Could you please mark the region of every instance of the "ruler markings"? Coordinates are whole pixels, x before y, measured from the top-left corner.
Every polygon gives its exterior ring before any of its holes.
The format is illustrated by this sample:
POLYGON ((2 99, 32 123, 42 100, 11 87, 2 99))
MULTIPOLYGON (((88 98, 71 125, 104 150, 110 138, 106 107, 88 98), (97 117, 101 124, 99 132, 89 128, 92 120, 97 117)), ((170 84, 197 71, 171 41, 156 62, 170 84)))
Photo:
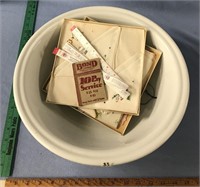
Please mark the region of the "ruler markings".
MULTIPOLYGON (((4 129, 1 145, 0 174, 1 177, 6 177, 11 175, 13 167, 16 147, 18 135, 20 122, 21 121, 15 104, 13 92, 13 91, 12 87, 11 89, 8 106, 6 119, 4 129)), ((37 9, 38 5, 38 1, 35 1, 31 0, 27 2, 27 6, 24 21, 21 37, 20 42, 18 53, 18 56, 26 43, 33 33, 35 24, 37 9)))
POLYGON ((7 179, 5 185, 6 183, 5 187, 36 187, 45 187, 49 186, 50 187, 57 187, 78 186, 129 186, 199 186, 199 179, 197 178, 47 178, 21 179, 17 179, 11 178, 13 179, 7 179))

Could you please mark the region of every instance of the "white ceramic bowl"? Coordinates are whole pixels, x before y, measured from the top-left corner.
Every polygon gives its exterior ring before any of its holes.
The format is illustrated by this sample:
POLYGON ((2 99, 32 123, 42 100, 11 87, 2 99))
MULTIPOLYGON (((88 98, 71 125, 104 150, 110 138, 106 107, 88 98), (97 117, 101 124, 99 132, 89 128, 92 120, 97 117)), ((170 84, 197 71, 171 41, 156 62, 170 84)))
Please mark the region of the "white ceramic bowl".
POLYGON ((14 94, 17 107, 22 120, 29 131, 43 146, 58 155, 66 159, 76 162, 91 165, 97 165, 99 166, 120 164, 136 160, 154 151, 166 141, 171 136, 178 126, 184 114, 187 105, 189 94, 189 79, 186 65, 182 55, 175 43, 167 33, 157 25, 148 19, 136 13, 122 9, 109 7, 89 7, 75 10, 65 13, 53 19, 40 28, 31 38, 27 43, 21 53, 17 63, 14 75, 14 94), (135 118, 130 125, 125 136, 122 136, 102 125, 96 123, 68 107, 59 106, 45 103, 45 95, 41 90, 43 84, 50 72, 54 57, 51 53, 54 48, 57 44, 62 18, 82 18, 86 15, 101 21, 145 26, 149 31, 147 43, 155 46, 163 52, 162 60, 153 77, 152 82, 156 88, 157 99, 144 107, 139 118, 135 118))

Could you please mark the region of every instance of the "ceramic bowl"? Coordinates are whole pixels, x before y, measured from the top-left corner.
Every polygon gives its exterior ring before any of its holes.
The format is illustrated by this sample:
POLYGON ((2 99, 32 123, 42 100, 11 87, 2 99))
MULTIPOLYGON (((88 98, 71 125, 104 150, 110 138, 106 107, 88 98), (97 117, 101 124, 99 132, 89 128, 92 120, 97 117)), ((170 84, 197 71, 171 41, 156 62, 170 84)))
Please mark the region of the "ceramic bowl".
POLYGON ((165 31, 152 21, 138 14, 124 9, 109 7, 87 7, 67 12, 51 20, 43 26, 32 36, 23 49, 18 59, 14 74, 14 95, 18 111, 24 124, 32 135, 45 147, 54 153, 66 159, 76 162, 89 165, 108 166, 130 162, 145 156, 158 148, 172 135, 179 125, 184 115, 188 100, 189 94, 189 80, 187 68, 183 56, 175 43, 172 39, 165 31), (123 24, 144 26, 148 29, 147 44, 154 46, 163 52, 162 58, 151 80, 151 84, 154 86, 157 99, 151 101, 146 105, 142 107, 141 115, 133 119, 130 124, 125 135, 123 136, 104 126, 99 124, 68 107, 44 103, 46 95, 42 92, 42 87, 50 72, 52 67, 54 57, 51 52, 57 44, 60 30, 63 18, 82 18, 85 16, 89 16, 100 21, 123 24))

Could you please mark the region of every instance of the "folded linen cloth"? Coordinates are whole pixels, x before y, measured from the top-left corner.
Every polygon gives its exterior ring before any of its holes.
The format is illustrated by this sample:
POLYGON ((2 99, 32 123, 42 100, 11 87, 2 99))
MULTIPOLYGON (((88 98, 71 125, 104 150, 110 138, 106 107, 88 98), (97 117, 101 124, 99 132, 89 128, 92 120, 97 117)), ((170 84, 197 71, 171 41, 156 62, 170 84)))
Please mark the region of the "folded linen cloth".
MULTIPOLYGON (((114 111, 119 111, 124 113, 128 113, 136 115, 139 115, 140 105, 140 100, 142 84, 143 65, 146 37, 146 29, 142 27, 118 25, 105 23, 81 21, 81 20, 65 19, 61 31, 59 42, 57 47, 62 49, 66 42, 70 42, 78 49, 82 47, 80 43, 73 35, 70 30, 75 25, 84 35, 88 39, 92 45, 110 66, 124 82, 130 86, 128 90, 131 94, 128 99, 116 99, 118 94, 106 85, 108 97, 108 101, 87 105, 80 108, 95 109, 104 109, 114 111)), ((72 64, 56 56, 48 87, 48 91, 46 100, 49 102, 58 104, 74 106, 78 107, 78 104, 72 68, 72 64)))

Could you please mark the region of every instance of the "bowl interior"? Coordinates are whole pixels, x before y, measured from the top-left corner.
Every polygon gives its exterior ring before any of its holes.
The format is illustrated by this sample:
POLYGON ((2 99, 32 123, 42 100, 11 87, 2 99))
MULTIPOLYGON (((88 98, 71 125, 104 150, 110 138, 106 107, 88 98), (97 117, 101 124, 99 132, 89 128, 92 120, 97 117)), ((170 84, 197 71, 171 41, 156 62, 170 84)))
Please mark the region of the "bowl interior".
POLYGON ((33 136, 42 144, 53 152, 65 158, 85 164, 101 165, 105 162, 116 164, 122 163, 137 159, 153 151, 168 139, 177 127, 183 115, 187 101, 187 72, 184 65, 184 61, 180 52, 169 36, 165 32, 152 22, 145 18, 137 14, 120 9, 107 7, 92 7, 88 9, 85 8, 63 14, 49 22, 36 32, 24 48, 19 58, 15 72, 14 83, 14 92, 17 106, 20 114, 25 125, 33 136), (158 97, 142 107, 141 115, 132 119, 124 137, 106 127, 91 120, 69 107, 50 104, 45 103, 45 94, 42 90, 42 86, 50 73, 53 64, 54 56, 52 52, 57 45, 61 24, 63 18, 83 18, 85 15, 90 16, 100 21, 133 25, 141 25, 147 27, 148 31, 147 44, 154 46, 163 52, 162 58, 150 82, 155 89, 155 95, 158 97), (180 95, 186 93, 184 105, 180 95), (186 83, 183 82, 186 78, 186 83))

